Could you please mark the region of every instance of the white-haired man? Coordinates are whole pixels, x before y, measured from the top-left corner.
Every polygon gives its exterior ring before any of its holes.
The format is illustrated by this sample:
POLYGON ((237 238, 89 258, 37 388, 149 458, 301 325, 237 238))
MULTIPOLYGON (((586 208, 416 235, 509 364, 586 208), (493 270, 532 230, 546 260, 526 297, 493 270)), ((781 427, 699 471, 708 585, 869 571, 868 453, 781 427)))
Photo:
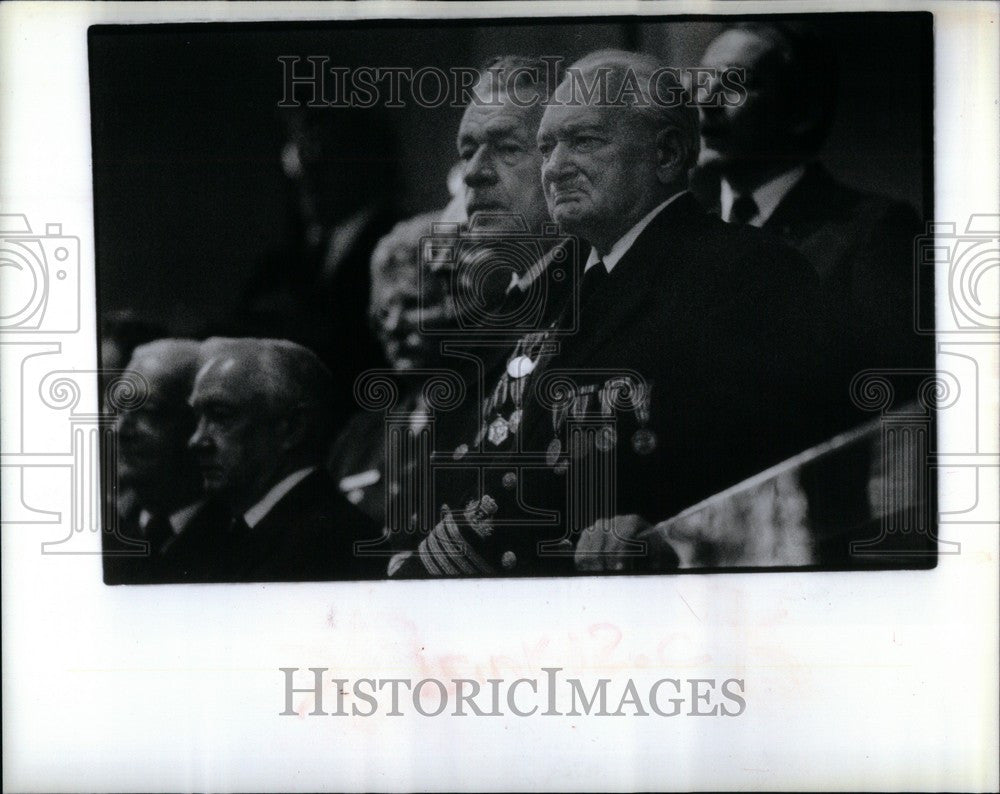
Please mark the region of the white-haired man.
MULTIPOLYGON (((815 278, 807 262, 789 249, 767 243, 756 231, 733 228, 703 211, 687 190, 687 172, 698 158, 697 112, 684 102, 675 80, 652 57, 621 51, 601 51, 572 65, 545 111, 538 133, 544 191, 551 215, 563 228, 591 245, 579 296, 579 327, 570 335, 531 334, 515 347, 478 436, 455 448, 455 461, 467 460, 480 473, 478 486, 464 495, 447 494, 450 509, 398 571, 400 575, 538 575, 618 568, 624 554, 645 555, 642 544, 629 545, 628 535, 646 522, 662 519, 807 445, 821 432, 808 397, 819 362, 812 359, 815 278), (609 540, 602 529, 617 515, 629 528, 609 540)), ((573 313, 564 310, 551 330, 573 313)))
POLYGON ((204 342, 203 361, 190 399, 198 420, 189 444, 196 454, 207 494, 227 507, 230 518, 220 550, 220 579, 230 581, 277 581, 364 578, 369 572, 367 561, 354 556, 354 541, 377 537, 375 528, 340 493, 321 465, 330 441, 328 408, 332 386, 331 373, 310 350, 283 340, 239 339, 214 339, 204 342))

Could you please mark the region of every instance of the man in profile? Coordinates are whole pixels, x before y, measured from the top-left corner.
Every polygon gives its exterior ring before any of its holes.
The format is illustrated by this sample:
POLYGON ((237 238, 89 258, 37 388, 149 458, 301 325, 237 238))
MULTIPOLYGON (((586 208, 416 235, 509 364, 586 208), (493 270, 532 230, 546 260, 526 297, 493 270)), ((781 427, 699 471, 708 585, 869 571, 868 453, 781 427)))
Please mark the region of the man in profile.
MULTIPOLYGON (((748 22, 729 27, 709 44, 701 61, 704 68, 744 70, 746 95, 740 104, 712 103, 724 88, 721 79, 713 82, 699 104, 702 149, 699 164, 704 181, 718 180, 719 190, 708 198, 726 222, 756 226, 802 252, 817 271, 830 324, 827 335, 834 344, 833 353, 848 375, 868 367, 933 367, 933 342, 915 333, 915 309, 913 242, 923 227, 910 205, 878 195, 860 192, 834 179, 817 160, 833 122, 837 95, 837 60, 829 41, 808 27, 792 23, 748 22)), ((920 297, 929 302, 933 293, 926 289, 920 297)))
MULTIPOLYGON (((466 260, 457 262, 461 277, 458 281, 457 310, 461 312, 465 303, 477 302, 485 314, 500 317, 520 301, 535 279, 547 275, 554 243, 541 234, 551 220, 538 176, 542 164, 535 139, 549 89, 547 65, 543 60, 524 56, 504 56, 493 60, 482 71, 474 89, 474 96, 464 112, 457 135, 457 148, 461 163, 468 225, 477 236, 492 233, 494 247, 485 239, 466 260), (524 233, 532 235, 538 256, 532 259, 514 254, 524 233)), ((565 283, 549 280, 546 286, 550 306, 558 305, 565 283)), ((503 333, 504 327, 484 321, 484 330, 503 333)))
MULTIPOLYGON (((441 213, 420 215, 398 225, 377 246, 371 260, 373 286, 370 315, 400 390, 393 411, 398 416, 408 414, 410 430, 417 435, 427 424, 430 412, 422 391, 428 377, 445 369, 466 383, 467 396, 460 408, 435 414, 435 437, 440 449, 457 444, 468 427, 474 433, 481 421, 479 391, 486 376, 491 378, 506 344, 513 344, 520 332, 504 324, 504 318, 521 316, 521 308, 537 298, 539 285, 545 292, 541 315, 558 307, 571 282, 552 278, 547 269, 555 242, 540 234, 550 219, 539 179, 541 159, 535 140, 547 90, 545 61, 523 56, 505 56, 494 59, 482 69, 456 135, 458 185, 451 204, 441 213), (479 345, 465 346, 455 332, 460 321, 469 321, 468 335, 478 336, 479 345), (439 257, 426 243, 433 237, 449 255, 439 257), (449 344, 452 355, 442 355, 442 341, 449 344)), ((386 527, 388 540, 395 550, 413 542, 413 532, 427 506, 434 515, 438 505, 425 505, 427 463, 411 459, 387 460, 383 412, 363 412, 356 415, 339 438, 331 454, 331 467, 347 497, 386 527)), ((398 444, 392 452, 415 449, 417 444, 398 444)))
POLYGON ((192 339, 160 339, 136 347, 126 368, 144 380, 149 395, 141 405, 122 411, 117 418, 119 534, 126 540, 148 543, 148 552, 137 554, 141 546, 108 537, 105 580, 111 583, 128 582, 139 583, 198 580, 211 562, 203 552, 218 519, 203 495, 199 471, 187 444, 195 424, 194 414, 187 402, 198 367, 200 344, 192 339))
POLYGON ((581 532, 615 515, 638 516, 631 526, 665 517, 809 445, 822 430, 815 424, 812 306, 816 280, 807 263, 789 249, 767 243, 758 233, 729 227, 704 212, 687 190, 687 176, 698 155, 697 116, 684 102, 660 103, 649 91, 659 63, 651 57, 622 51, 601 51, 571 66, 545 111, 537 137, 542 159, 541 177, 549 212, 565 231, 591 244, 578 297, 579 329, 559 340, 555 332, 568 315, 564 307, 544 334, 529 334, 515 346, 478 434, 454 448, 455 462, 471 457, 480 482, 464 495, 447 494, 441 520, 397 571, 401 575, 548 575, 573 572, 581 532), (583 81, 599 91, 580 92, 583 81), (627 82, 641 93, 623 90, 627 82))
POLYGON ((375 537, 375 529, 341 495, 321 465, 330 441, 329 399, 333 387, 331 374, 314 353, 285 340, 247 339, 211 339, 204 343, 203 362, 190 397, 198 422, 189 443, 198 460, 206 492, 225 507, 229 518, 220 547, 220 581, 299 581, 361 578, 367 574, 366 560, 354 557, 354 540, 375 537))

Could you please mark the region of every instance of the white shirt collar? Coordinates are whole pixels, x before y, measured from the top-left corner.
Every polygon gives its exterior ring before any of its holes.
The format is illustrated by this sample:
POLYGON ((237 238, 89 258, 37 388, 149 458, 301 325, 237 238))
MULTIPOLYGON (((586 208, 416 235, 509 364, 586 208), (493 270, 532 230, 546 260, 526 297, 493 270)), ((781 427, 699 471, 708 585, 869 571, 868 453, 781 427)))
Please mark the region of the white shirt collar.
MULTIPOLYGON (((205 500, 198 500, 185 506, 170 514, 167 519, 174 534, 180 534, 202 506, 205 500)), ((143 531, 152 519, 152 513, 144 508, 140 513, 138 519, 139 526, 143 531)))
MULTIPOLYGON (((785 172, 757 187, 751 194, 758 209, 758 213, 749 220, 748 224, 757 227, 763 226, 773 213, 781 201, 803 176, 806 170, 806 165, 799 165, 785 172)), ((729 223, 731 215, 732 207, 736 197, 736 192, 724 177, 721 181, 720 194, 720 207, 722 219, 729 223)))
POLYGON ((687 191, 683 189, 658 205, 646 215, 618 240, 603 258, 593 247, 584 268, 584 273, 602 259, 609 274, 615 266, 628 251, 642 232, 663 209, 687 191))
POLYGON ((276 484, 266 493, 262 499, 246 511, 243 515, 245 522, 251 529, 263 520, 263 519, 284 496, 318 467, 310 466, 298 470, 290 474, 276 484))

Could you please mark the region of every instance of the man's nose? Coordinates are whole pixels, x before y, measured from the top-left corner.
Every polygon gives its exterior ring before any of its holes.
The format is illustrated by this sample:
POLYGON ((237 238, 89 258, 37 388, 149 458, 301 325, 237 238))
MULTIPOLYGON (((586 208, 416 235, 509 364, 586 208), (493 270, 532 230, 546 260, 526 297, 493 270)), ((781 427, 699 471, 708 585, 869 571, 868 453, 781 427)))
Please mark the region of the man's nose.
POLYGON ((492 184, 496 181, 496 173, 492 158, 485 147, 480 147, 465 166, 464 181, 468 187, 475 187, 492 184))
POLYGON ((551 151, 543 163, 542 170, 542 183, 556 182, 574 174, 576 170, 576 164, 566 146, 559 142, 551 151))
POLYGON ((720 107, 722 100, 723 86, 721 77, 724 70, 720 69, 702 70, 703 76, 695 84, 690 86, 688 90, 699 110, 702 114, 706 109, 712 111, 720 107))

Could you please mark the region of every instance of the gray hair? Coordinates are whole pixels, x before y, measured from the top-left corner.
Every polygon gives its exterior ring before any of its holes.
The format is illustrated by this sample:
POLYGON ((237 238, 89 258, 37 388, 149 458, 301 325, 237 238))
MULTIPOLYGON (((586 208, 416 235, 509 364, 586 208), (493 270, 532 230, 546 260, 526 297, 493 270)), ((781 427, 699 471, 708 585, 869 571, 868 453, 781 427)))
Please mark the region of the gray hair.
POLYGON ((548 61, 538 57, 508 54, 495 57, 486 63, 480 71, 477 84, 481 84, 485 80, 489 80, 494 91, 502 93, 521 88, 527 88, 537 92, 543 104, 547 100, 549 93, 553 89, 561 76, 558 71, 558 62, 553 60, 548 61), (551 72, 557 79, 550 85, 547 79, 551 72))
POLYGON ((276 415, 294 413, 305 418, 309 425, 308 443, 315 446, 315 451, 324 451, 329 440, 331 428, 330 411, 333 393, 333 375, 314 352, 292 341, 277 339, 212 337, 201 344, 199 379, 211 364, 227 356, 252 366, 253 374, 244 382, 248 389, 261 396, 270 412, 276 415))
POLYGON ((161 362, 158 368, 165 377, 157 384, 161 396, 171 400, 184 401, 190 391, 199 368, 201 344, 196 340, 177 338, 162 338, 135 346, 126 369, 138 369, 141 361, 145 359, 155 359, 161 362))
POLYGON ((667 68, 653 55, 616 49, 604 49, 587 54, 568 67, 561 86, 576 81, 598 92, 594 101, 614 106, 623 104, 631 109, 655 131, 671 128, 677 131, 685 148, 685 163, 689 169, 696 164, 700 146, 699 123, 697 111, 675 72, 667 68))

